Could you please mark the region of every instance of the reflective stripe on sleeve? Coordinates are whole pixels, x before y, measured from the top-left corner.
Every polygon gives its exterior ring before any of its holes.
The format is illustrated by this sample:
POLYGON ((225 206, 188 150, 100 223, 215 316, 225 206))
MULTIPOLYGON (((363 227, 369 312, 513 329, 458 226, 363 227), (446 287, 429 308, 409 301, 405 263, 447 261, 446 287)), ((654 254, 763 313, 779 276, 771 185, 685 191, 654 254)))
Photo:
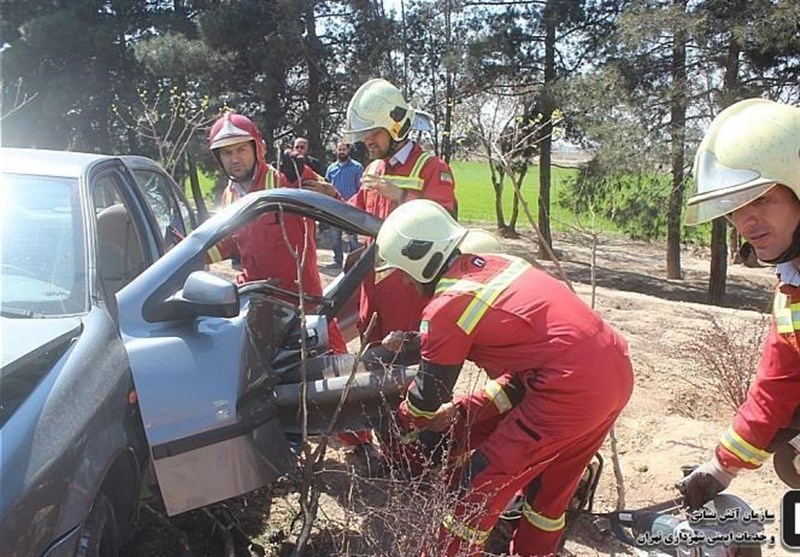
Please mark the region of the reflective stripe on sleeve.
POLYGON ((743 461, 758 466, 762 465, 769 457, 769 453, 752 445, 746 441, 730 426, 720 439, 720 444, 726 449, 743 461))
POLYGON ((406 399, 407 407, 410 414, 415 417, 420 418, 425 418, 429 419, 436 415, 436 411, 426 411, 414 406, 412 402, 407 398, 406 399))
POLYGON ((496 380, 490 380, 485 387, 484 390, 490 399, 495 405, 501 414, 513 409, 513 405, 509 399, 502 386, 496 380))
POLYGON ((424 183, 422 179, 415 177, 390 175, 383 175, 382 178, 388 181, 395 186, 399 188, 417 191, 422 191, 424 183))
POLYGON ((471 545, 475 545, 482 546, 488 539, 490 532, 474 528, 461 521, 456 519, 452 514, 447 514, 443 519, 441 524, 443 528, 449 532, 454 536, 465 541, 471 545))
POLYGON ((546 516, 533 510, 533 509, 526 500, 523 506, 523 515, 528 522, 534 527, 540 530, 548 532, 553 532, 561 530, 565 527, 565 514, 563 514, 559 517, 554 519, 546 516))

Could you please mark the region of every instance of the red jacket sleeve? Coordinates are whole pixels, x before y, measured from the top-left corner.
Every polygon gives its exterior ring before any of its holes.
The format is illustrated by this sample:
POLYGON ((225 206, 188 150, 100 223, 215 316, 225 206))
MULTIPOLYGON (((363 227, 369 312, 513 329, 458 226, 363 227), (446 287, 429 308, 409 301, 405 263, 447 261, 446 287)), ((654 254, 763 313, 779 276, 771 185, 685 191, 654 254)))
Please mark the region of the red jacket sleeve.
POLYGON ((780 335, 773 320, 756 374, 745 401, 739 409, 733 423, 723 435, 715 452, 722 465, 731 468, 758 468, 770 455, 766 450, 779 429, 788 427, 800 403, 800 352, 797 345, 798 332, 780 335))

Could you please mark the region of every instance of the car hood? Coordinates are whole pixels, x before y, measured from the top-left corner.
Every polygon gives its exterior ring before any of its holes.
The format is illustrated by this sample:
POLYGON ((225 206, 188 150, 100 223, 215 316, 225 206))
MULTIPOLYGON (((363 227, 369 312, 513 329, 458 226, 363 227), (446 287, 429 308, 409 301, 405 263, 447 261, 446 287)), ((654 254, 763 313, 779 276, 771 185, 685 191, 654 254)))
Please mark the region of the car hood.
POLYGON ((69 342, 80 334, 82 330, 82 321, 79 317, 45 318, 25 319, 0 317, 0 336, 3 340, 2 345, 2 358, 0 365, 3 377, 23 367, 28 363, 51 351, 60 347, 69 342))

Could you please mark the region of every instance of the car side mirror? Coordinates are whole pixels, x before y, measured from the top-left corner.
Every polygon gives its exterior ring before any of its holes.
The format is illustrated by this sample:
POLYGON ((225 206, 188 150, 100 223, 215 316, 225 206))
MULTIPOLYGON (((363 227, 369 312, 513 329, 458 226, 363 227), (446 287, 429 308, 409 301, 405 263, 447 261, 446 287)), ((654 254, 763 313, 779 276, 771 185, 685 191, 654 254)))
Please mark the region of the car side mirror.
POLYGON ((237 286, 229 281, 205 271, 195 271, 188 276, 182 289, 156 307, 148 321, 162 321, 192 318, 200 316, 219 317, 234 317, 238 315, 240 310, 239 294, 237 286))

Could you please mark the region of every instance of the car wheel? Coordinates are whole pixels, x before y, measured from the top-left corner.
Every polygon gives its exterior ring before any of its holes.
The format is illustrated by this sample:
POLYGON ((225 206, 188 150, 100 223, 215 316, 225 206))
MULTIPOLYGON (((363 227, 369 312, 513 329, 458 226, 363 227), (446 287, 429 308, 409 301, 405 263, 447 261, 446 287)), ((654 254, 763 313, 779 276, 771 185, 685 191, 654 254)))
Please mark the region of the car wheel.
POLYGON ((99 492, 81 532, 75 557, 117 557, 119 548, 118 544, 116 522, 114 510, 108 498, 101 492, 99 492))

